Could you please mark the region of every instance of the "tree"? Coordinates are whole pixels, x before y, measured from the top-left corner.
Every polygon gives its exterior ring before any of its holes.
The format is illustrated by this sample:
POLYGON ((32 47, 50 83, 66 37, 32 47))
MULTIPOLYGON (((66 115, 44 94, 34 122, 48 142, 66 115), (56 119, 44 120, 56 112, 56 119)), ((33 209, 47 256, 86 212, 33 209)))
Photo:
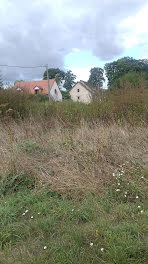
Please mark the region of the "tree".
POLYGON ((148 88, 148 81, 147 76, 145 72, 132 72, 130 71, 114 81, 113 85, 109 88, 113 90, 116 89, 129 89, 129 87, 133 89, 134 88, 140 88, 144 89, 148 88))
POLYGON ((119 59, 110 63, 105 64, 105 67, 104 67, 107 79, 108 79, 108 85, 110 89, 113 84, 114 84, 115 80, 119 79, 120 78, 124 75, 130 72, 135 72, 140 73, 145 72, 147 75, 148 77, 148 60, 137 60, 131 57, 125 57, 120 59, 119 59))
POLYGON ((90 76, 88 82, 89 86, 90 85, 95 89, 99 89, 100 87, 100 90, 103 86, 103 82, 105 81, 103 74, 104 74, 104 70, 102 68, 94 67, 95 68, 91 68, 90 72, 90 76))
POLYGON ((71 88, 72 88, 75 83, 76 75, 73 74, 71 70, 67 71, 67 73, 65 74, 65 78, 64 89, 65 87, 68 92, 71 88))
MULTIPOLYGON (((59 69, 60 68, 50 68, 48 69, 49 79, 54 79, 58 74, 58 77, 61 79, 59 80, 63 80, 65 76, 65 72, 64 71, 59 69)), ((47 71, 45 71, 43 75, 43 80, 47 80, 47 71)))
POLYGON ((68 91, 61 91, 63 100, 70 100, 71 99, 70 95, 68 91))

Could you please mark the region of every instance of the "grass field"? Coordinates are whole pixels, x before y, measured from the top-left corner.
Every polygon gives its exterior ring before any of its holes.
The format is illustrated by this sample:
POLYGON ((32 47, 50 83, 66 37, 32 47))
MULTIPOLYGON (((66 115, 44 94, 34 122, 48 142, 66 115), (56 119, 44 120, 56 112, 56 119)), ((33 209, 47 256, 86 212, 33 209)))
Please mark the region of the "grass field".
POLYGON ((0 264, 129 264, 148 264, 148 128, 147 93, 138 95, 115 94, 88 105, 78 104, 70 102, 56 103, 49 103, 38 98, 31 99, 24 95, 15 95, 8 91, 0 91, 0 174, 0 264))

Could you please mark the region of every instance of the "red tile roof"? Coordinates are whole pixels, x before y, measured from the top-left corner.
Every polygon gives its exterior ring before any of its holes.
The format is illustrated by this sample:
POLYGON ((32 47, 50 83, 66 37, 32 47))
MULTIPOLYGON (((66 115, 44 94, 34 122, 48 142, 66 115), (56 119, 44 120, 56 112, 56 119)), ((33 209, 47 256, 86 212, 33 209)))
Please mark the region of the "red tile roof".
MULTIPOLYGON (((14 89, 17 90, 19 88, 24 91, 32 94, 35 94, 35 92, 34 88, 37 87, 41 89, 43 94, 48 94, 48 81, 46 80, 42 80, 38 81, 24 81, 18 82, 14 85, 14 89)), ((49 83, 50 91, 55 81, 55 79, 51 79, 50 78, 49 83)))

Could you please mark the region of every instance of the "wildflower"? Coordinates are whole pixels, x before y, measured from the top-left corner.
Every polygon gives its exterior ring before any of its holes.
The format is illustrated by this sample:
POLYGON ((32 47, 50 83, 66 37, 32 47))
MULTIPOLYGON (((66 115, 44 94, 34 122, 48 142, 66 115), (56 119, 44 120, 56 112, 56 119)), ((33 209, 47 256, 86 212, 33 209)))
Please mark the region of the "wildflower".
POLYGON ((74 210, 75 209, 72 209, 72 213, 74 210))
POLYGON ((31 216, 31 220, 32 219, 35 217, 31 216))
POLYGON ((127 195, 123 195, 126 197, 127 197, 127 195))
POLYGON ((93 245, 92 241, 90 244, 91 248, 93 245))
POLYGON ((141 179, 144 179, 144 176, 142 176, 141 179))
POLYGON ((40 212, 37 214, 40 215, 40 212))
POLYGON ((47 246, 43 246, 45 247, 42 249, 46 250, 47 248, 47 246))
POLYGON ((118 186, 120 186, 120 183, 118 183, 118 186))
POLYGON ((129 185, 129 181, 127 184, 129 185))
POLYGON ((24 212, 27 213, 29 211, 27 210, 24 212))
POLYGON ((120 192, 120 189, 116 189, 117 192, 120 192))
POLYGON ((21 214, 24 216, 25 216, 25 213, 21 214))
POLYGON ((115 174, 115 173, 113 173, 112 175, 114 178, 115 174))
POLYGON ((104 248, 101 248, 102 253, 104 250, 104 248))
POLYGON ((141 208, 140 204, 138 207, 139 208, 141 208))
POLYGON ((141 210, 141 213, 145 212, 143 211, 145 210, 141 210))
POLYGON ((140 197, 137 195, 136 198, 137 199, 140 197))
POLYGON ((127 194, 127 191, 124 193, 127 194))

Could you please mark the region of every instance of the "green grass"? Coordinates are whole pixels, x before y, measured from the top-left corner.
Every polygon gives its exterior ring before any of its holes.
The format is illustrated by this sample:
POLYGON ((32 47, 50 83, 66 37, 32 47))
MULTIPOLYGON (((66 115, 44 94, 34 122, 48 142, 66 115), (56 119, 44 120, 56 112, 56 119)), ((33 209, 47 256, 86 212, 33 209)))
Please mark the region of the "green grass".
POLYGON ((19 188, 11 194, 7 193, 2 195, 0 202, 0 264, 78 264, 76 263, 85 264, 146 264, 148 259, 148 249, 147 245, 148 239, 148 218, 146 176, 145 172, 138 168, 133 169, 133 174, 129 176, 126 172, 121 178, 117 169, 110 186, 106 187, 105 192, 98 194, 89 193, 85 194, 61 195, 57 193, 51 192, 49 186, 35 189, 30 189, 27 184, 24 189, 19 190, 19 188), (120 179, 120 192, 116 192, 116 189, 120 179), (128 190, 128 197, 124 197, 124 193, 128 190), (43 249, 45 245, 48 249, 43 249), (137 208, 140 204, 141 208, 137 208), (93 246, 89 245, 93 242, 93 246), (102 247, 105 250, 101 251, 102 247), (23 215, 26 210, 28 211, 23 215))

